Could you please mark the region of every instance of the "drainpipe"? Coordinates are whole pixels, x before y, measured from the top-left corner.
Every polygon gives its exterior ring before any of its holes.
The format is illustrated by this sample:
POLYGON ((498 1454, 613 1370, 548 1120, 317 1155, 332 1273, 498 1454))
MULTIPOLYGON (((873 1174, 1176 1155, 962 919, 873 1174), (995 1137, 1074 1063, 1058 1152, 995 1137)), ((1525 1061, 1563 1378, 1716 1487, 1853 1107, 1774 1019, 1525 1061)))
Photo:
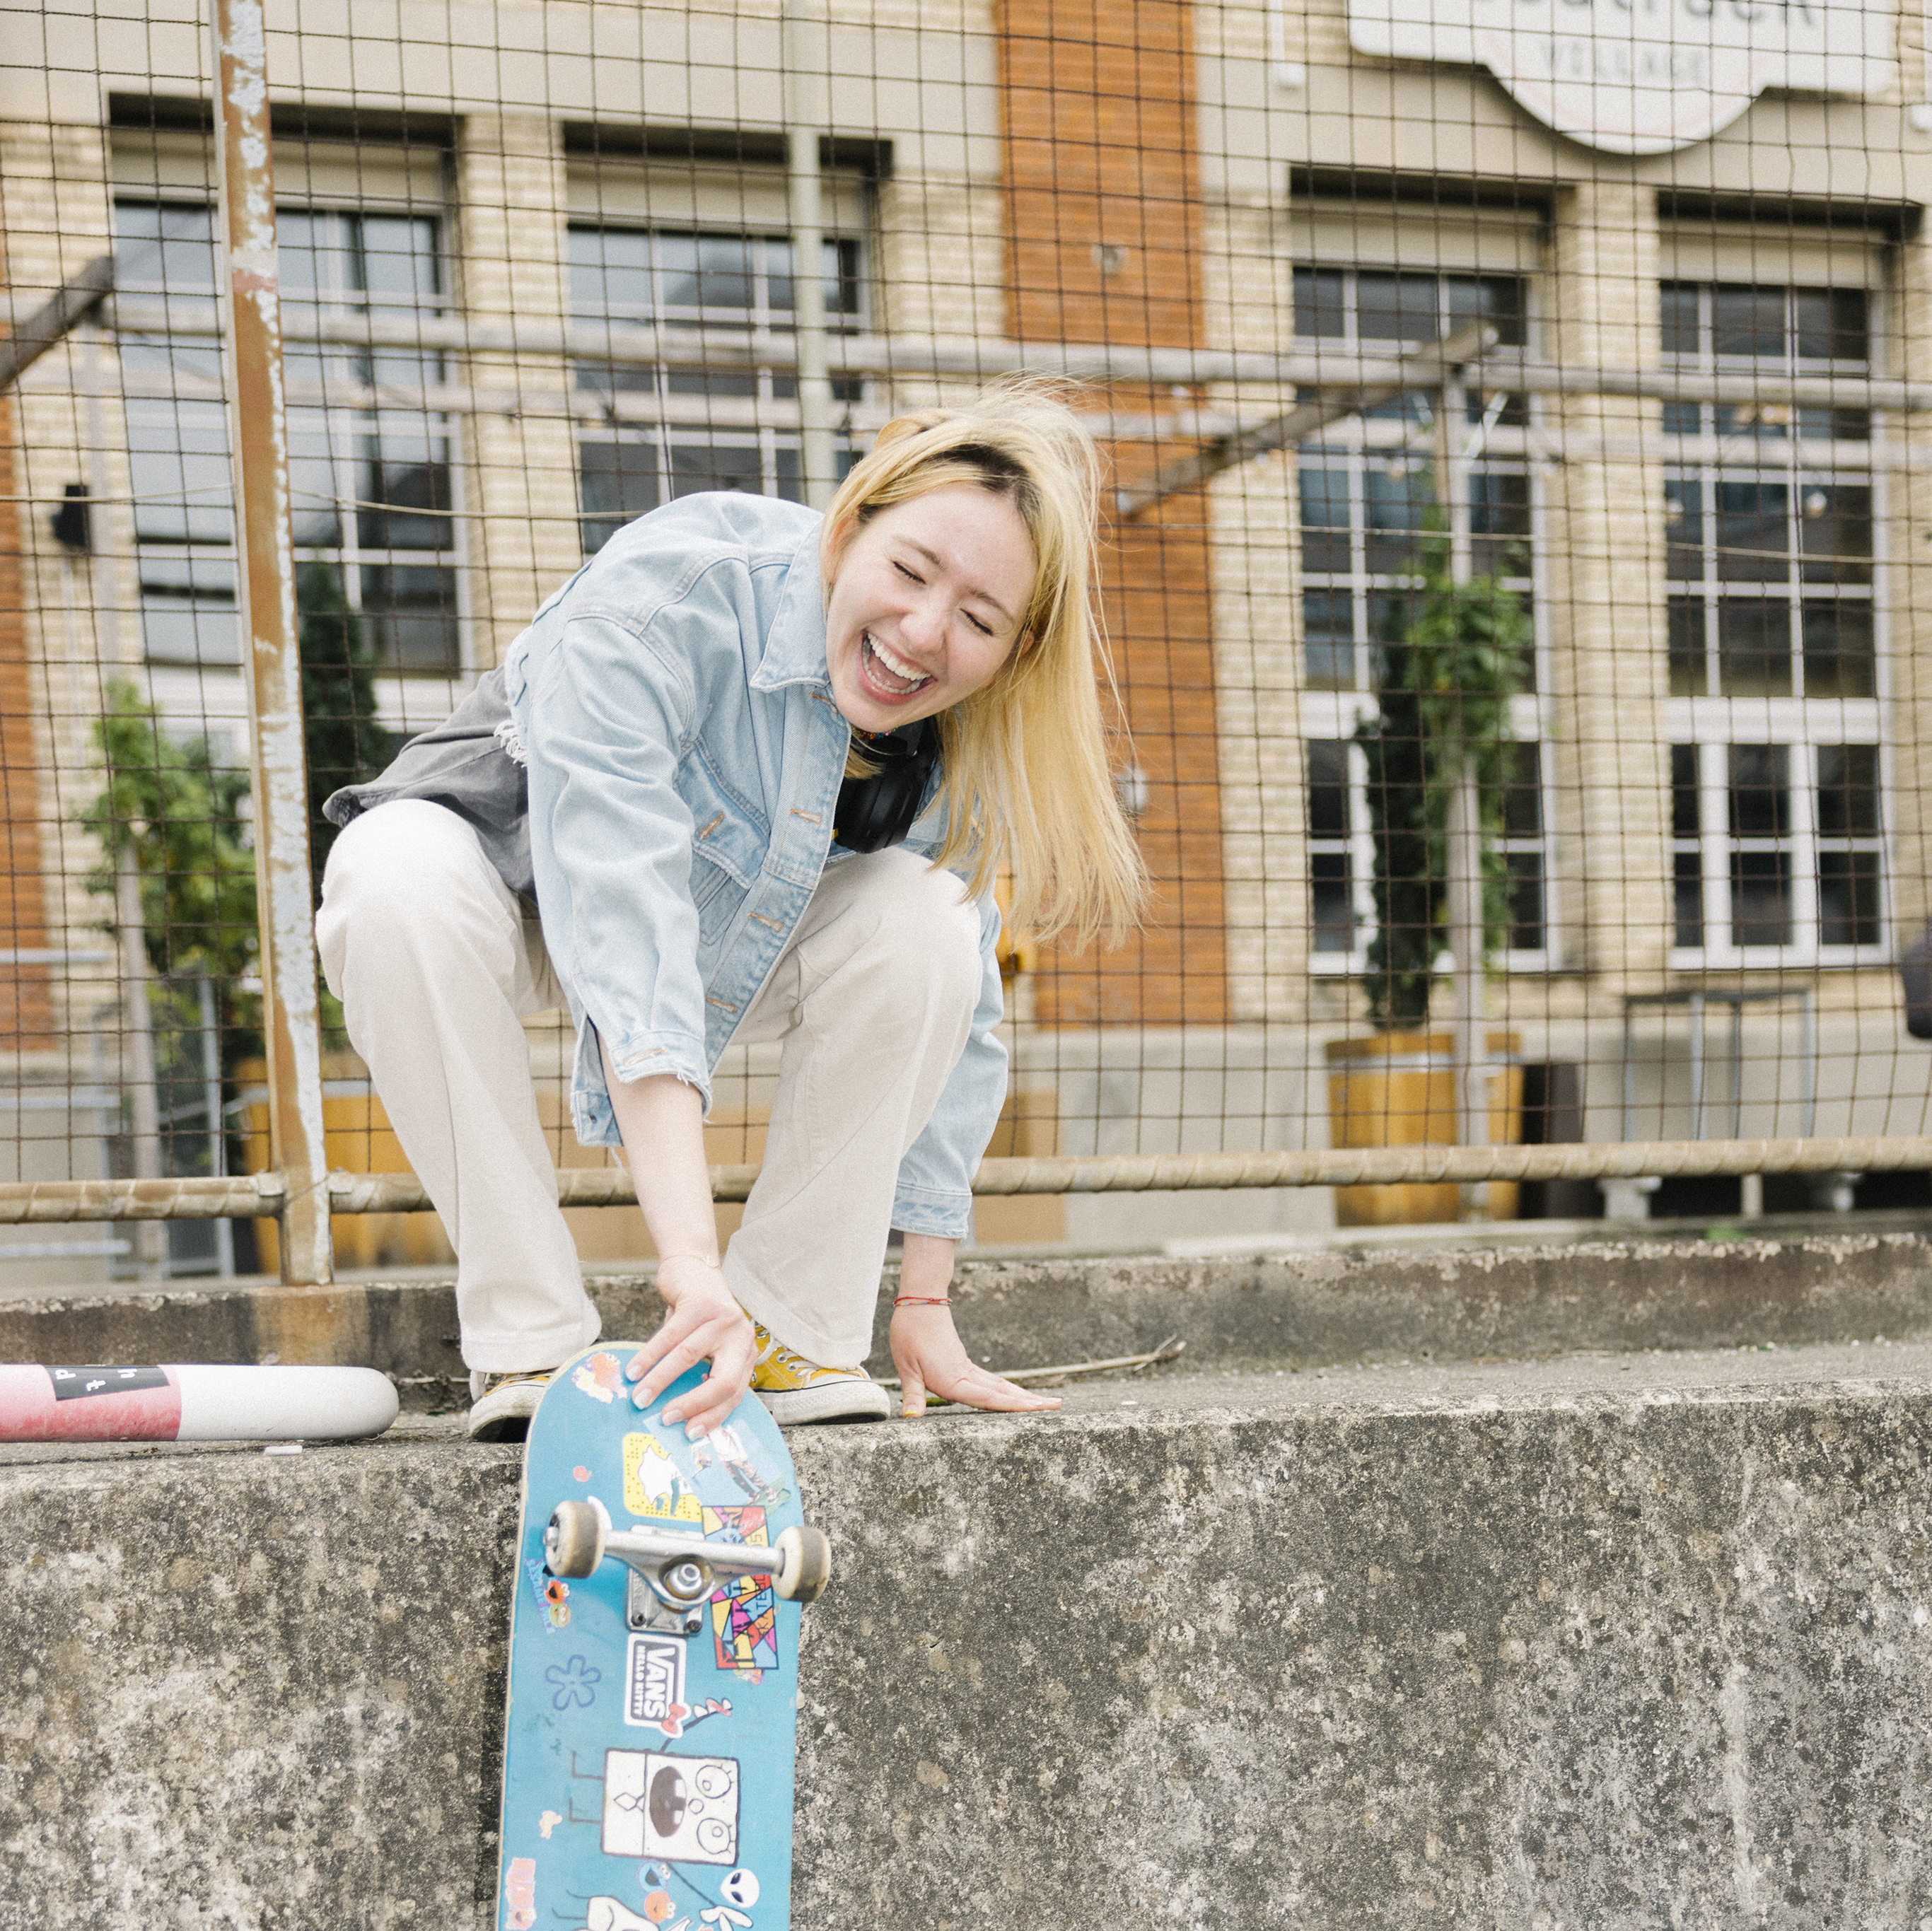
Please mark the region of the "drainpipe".
POLYGON ((222 291, 238 528, 238 621, 246 646, 264 1027, 267 1049, 272 1165, 284 1179, 279 1241, 282 1281, 288 1285, 326 1284, 332 1272, 306 789, 262 0, 213 0, 215 107, 224 256, 222 291))

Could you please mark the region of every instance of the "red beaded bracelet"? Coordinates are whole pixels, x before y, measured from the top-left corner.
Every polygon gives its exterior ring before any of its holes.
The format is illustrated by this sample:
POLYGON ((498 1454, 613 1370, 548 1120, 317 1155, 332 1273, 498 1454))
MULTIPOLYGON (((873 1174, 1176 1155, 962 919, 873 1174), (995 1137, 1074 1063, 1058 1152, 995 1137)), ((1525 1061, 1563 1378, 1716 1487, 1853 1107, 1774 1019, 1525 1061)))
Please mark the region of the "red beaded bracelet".
POLYGON ((896 1298, 893 1305, 896 1307, 908 1305, 935 1306, 951 1306, 950 1297, 933 1297, 907 1296, 901 1296, 896 1298))

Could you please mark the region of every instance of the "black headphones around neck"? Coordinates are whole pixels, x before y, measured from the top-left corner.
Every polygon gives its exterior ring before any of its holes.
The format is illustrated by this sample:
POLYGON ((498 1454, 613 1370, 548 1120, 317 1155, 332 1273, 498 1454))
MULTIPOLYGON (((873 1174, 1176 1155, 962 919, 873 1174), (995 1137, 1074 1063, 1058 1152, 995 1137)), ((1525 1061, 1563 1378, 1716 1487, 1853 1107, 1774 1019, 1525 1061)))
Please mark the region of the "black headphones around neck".
POLYGON ((894 731, 870 735, 854 732, 855 748, 880 767, 871 777, 846 778, 841 785, 835 812, 835 838, 849 851, 868 854, 900 843, 906 837, 916 817, 939 751, 938 733, 928 719, 919 719, 894 731))

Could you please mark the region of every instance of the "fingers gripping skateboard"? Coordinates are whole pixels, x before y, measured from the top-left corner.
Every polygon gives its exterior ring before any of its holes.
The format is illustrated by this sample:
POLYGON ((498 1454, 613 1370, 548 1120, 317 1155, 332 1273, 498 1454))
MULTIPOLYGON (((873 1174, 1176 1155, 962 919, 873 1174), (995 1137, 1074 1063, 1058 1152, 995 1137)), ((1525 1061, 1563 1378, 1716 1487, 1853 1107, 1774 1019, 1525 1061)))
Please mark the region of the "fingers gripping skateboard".
POLYGON ((702 1537, 650 1531, 616 1531, 602 1504, 595 1499, 560 1502, 553 1511, 544 1538, 546 1565, 554 1576, 572 1579, 590 1577, 608 1555, 643 1576, 661 1600, 682 1605, 707 1596, 720 1576, 769 1575, 778 1597, 806 1604, 815 1601, 830 1582, 831 1547, 823 1532, 809 1525, 787 1528, 770 1549, 724 1543, 702 1537))

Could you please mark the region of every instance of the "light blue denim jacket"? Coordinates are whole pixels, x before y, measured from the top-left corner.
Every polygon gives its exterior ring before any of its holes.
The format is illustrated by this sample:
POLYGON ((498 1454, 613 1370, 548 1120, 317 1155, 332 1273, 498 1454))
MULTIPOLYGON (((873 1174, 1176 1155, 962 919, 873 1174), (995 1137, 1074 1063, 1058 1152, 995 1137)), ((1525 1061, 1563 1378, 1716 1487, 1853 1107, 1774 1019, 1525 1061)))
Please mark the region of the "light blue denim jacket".
MULTIPOLYGON (((531 861, 545 942, 570 997, 578 1030, 572 1110, 584 1144, 615 1144, 620 1140, 597 1046, 601 1036, 621 1080, 669 1072, 710 1095, 710 1074, 785 947, 826 866, 850 857, 831 840, 850 731, 833 701, 827 665, 816 512, 758 495, 710 493, 685 498, 628 524, 540 610, 506 660, 504 688, 527 761, 531 861)), ((958 1239, 968 1231, 971 1177, 995 1125, 1006 1086, 1006 1052, 994 1033, 1004 1009, 996 950, 1000 916, 989 896, 982 904, 982 981, 967 1048, 898 1174, 892 1224, 908 1231, 958 1239)), ((929 856, 944 838, 944 818, 930 798, 906 845, 929 856)))

